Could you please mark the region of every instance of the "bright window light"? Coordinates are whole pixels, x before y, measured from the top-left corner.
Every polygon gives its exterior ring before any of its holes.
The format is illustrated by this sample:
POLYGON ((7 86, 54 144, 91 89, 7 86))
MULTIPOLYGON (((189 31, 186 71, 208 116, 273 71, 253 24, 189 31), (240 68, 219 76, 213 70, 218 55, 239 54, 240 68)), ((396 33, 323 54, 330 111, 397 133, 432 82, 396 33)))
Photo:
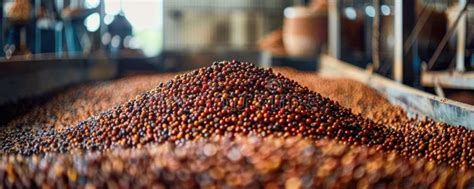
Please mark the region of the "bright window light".
POLYGON ((104 0, 104 5, 105 13, 108 15, 116 15, 120 13, 121 8, 121 4, 120 0, 104 0))

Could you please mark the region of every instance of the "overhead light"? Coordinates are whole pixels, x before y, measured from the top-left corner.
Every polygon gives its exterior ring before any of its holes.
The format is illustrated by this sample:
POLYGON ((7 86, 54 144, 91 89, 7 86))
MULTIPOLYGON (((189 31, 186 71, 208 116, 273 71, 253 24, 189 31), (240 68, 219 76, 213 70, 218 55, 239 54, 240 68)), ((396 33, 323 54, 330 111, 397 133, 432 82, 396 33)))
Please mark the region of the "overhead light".
POLYGON ((391 11, 390 7, 387 5, 382 5, 381 7, 381 11, 383 15, 387 16, 390 15, 391 11))
POLYGON ((114 35, 112 38, 110 43, 113 48, 118 48, 120 45, 121 41, 121 37, 118 35, 114 35))
POLYGON ((370 6, 366 6, 365 9, 365 13, 370 17, 374 17, 375 15, 375 10, 373 6, 369 5, 370 6))
POLYGON ((111 34, 107 32, 106 33, 102 35, 101 40, 103 45, 108 45, 110 43, 111 39, 111 34))
POLYGON ((98 7, 100 3, 100 0, 85 0, 85 8, 90 9, 92 9, 98 7))
POLYGON ((107 14, 107 15, 104 16, 104 23, 107 25, 111 24, 113 21, 115 16, 107 14))
POLYGON ((344 9, 345 16, 349 19, 351 20, 355 20, 357 16, 356 10, 352 7, 348 7, 344 9))
POLYGON ((98 13, 94 13, 90 15, 84 20, 84 25, 85 25, 87 30, 90 32, 94 32, 98 30, 100 26, 100 15, 98 13))

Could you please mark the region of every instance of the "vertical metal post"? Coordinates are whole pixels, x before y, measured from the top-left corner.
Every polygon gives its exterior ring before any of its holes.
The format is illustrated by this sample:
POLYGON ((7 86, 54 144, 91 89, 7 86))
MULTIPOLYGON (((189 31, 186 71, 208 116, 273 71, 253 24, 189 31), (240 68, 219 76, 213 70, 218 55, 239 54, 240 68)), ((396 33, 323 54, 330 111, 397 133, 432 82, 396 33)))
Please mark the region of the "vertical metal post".
POLYGON ((160 0, 160 9, 159 7, 160 14, 159 23, 160 21, 159 29, 161 33, 161 40, 160 53, 163 53, 165 44, 165 31, 164 27, 165 17, 165 6, 164 1, 166 0, 160 0))
POLYGON ((374 70, 378 70, 380 66, 380 45, 381 41, 380 36, 380 24, 381 20, 380 15, 380 9, 381 5, 380 0, 373 0, 373 6, 375 10, 375 14, 373 18, 372 25, 372 34, 371 39, 372 39, 371 43, 372 47, 372 63, 374 70))
MULTIPOLYGON (((457 40, 456 61, 456 71, 463 72, 465 71, 465 65, 464 67, 465 59, 465 49, 467 24, 466 19, 466 14, 462 14, 458 24, 457 33, 457 40)), ((466 4, 466 0, 459 0, 459 11, 461 12, 463 8, 466 4)))
POLYGON ((398 82, 401 83, 403 80, 403 1, 401 0, 396 0, 398 1, 394 1, 394 31, 394 38, 395 43, 394 48, 394 52, 393 73, 393 79, 398 82))
POLYGON ((5 40, 4 35, 5 33, 4 28, 5 30, 4 21, 4 14, 3 7, 4 1, 2 0, 0 2, 0 34, 0 57, 4 57, 5 56, 4 51, 5 40))
POLYGON ((329 54, 333 57, 339 59, 340 57, 341 42, 340 35, 341 35, 340 30, 340 20, 339 5, 340 1, 338 0, 329 0, 328 4, 329 14, 329 23, 328 21, 329 27, 329 54))
MULTIPOLYGON (((61 17, 61 20, 57 23, 55 27, 56 35, 56 55, 58 58, 62 58, 64 51, 63 43, 64 41, 64 21, 61 17)), ((57 9, 59 14, 62 14, 64 9, 64 0, 58 0, 56 1, 57 5, 57 9)))
POLYGON ((99 7, 100 22, 99 23, 99 37, 98 39, 99 49, 105 51, 105 49, 104 45, 101 41, 102 37, 107 31, 107 30, 106 26, 104 22, 105 14, 105 2, 104 0, 100 0, 99 7))
POLYGON ((393 2, 395 11, 394 18, 395 19, 394 23, 395 33, 394 31, 395 39, 394 53, 393 72, 393 78, 395 81, 413 86, 417 79, 417 74, 414 67, 414 63, 413 56, 415 48, 410 49, 406 52, 404 52, 404 44, 407 40, 414 27, 415 23, 415 11, 416 1, 408 0, 397 0, 393 2))
POLYGON ((35 26, 34 24, 35 30, 35 31, 34 46, 35 46, 34 53, 41 53, 41 32, 39 27, 38 26, 38 20, 41 8, 41 0, 35 0, 35 4, 34 15, 36 17, 35 22, 35 26))

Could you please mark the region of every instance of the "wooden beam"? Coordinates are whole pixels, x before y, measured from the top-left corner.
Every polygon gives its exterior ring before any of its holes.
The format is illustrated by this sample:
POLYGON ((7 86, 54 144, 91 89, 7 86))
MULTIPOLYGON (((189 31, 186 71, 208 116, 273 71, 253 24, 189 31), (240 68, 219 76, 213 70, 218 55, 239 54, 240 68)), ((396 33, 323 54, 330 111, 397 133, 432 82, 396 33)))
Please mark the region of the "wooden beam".
POLYGON ((437 82, 441 87, 445 88, 460 89, 474 89, 474 72, 460 72, 438 71, 432 71, 426 72, 426 71, 422 73, 421 81, 421 85, 429 87, 434 87, 437 82))

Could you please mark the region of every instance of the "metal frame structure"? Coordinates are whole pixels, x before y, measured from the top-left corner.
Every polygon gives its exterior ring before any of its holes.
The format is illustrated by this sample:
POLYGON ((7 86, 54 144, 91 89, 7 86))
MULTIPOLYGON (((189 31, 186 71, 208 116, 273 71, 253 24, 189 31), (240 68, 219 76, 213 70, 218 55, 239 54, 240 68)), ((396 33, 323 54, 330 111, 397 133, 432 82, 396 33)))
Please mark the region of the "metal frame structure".
MULTIPOLYGON (((444 96, 443 88, 460 89, 467 89, 474 90, 474 72, 466 72, 465 65, 465 51, 466 45, 467 25, 466 12, 469 5, 469 0, 460 0, 458 5, 459 7, 459 13, 455 23, 451 26, 450 30, 442 42, 446 41, 450 38, 452 34, 456 33, 457 35, 456 55, 455 59, 456 65, 454 71, 430 71, 426 68, 423 69, 421 80, 422 85, 430 87, 435 87, 436 93, 440 96, 444 96)), ((435 64, 437 54, 435 54, 431 61, 428 64, 429 67, 435 64)), ((437 50, 441 51, 444 46, 443 42, 437 50)))
MULTIPOLYGON (((455 22, 442 41, 440 45, 428 64, 429 67, 436 62, 439 54, 453 34, 457 33, 457 41, 455 61, 456 65, 454 71, 429 71, 424 65, 422 68, 420 81, 422 86, 433 87, 438 88, 438 95, 443 96, 442 92, 442 88, 466 89, 474 90, 474 73, 467 72, 464 66, 467 28, 466 10, 470 3, 470 0, 459 0, 459 15, 455 22)), ((392 68, 392 79, 399 83, 412 84, 411 78, 415 73, 412 66, 414 52, 413 50, 416 45, 416 40, 421 28, 430 15, 421 15, 421 18, 415 23, 415 1, 409 0, 396 0, 394 3, 394 34, 395 38, 393 63, 392 68)), ((340 19, 341 2, 336 0, 329 0, 329 49, 329 55, 339 59, 341 56, 341 17, 340 19)))

